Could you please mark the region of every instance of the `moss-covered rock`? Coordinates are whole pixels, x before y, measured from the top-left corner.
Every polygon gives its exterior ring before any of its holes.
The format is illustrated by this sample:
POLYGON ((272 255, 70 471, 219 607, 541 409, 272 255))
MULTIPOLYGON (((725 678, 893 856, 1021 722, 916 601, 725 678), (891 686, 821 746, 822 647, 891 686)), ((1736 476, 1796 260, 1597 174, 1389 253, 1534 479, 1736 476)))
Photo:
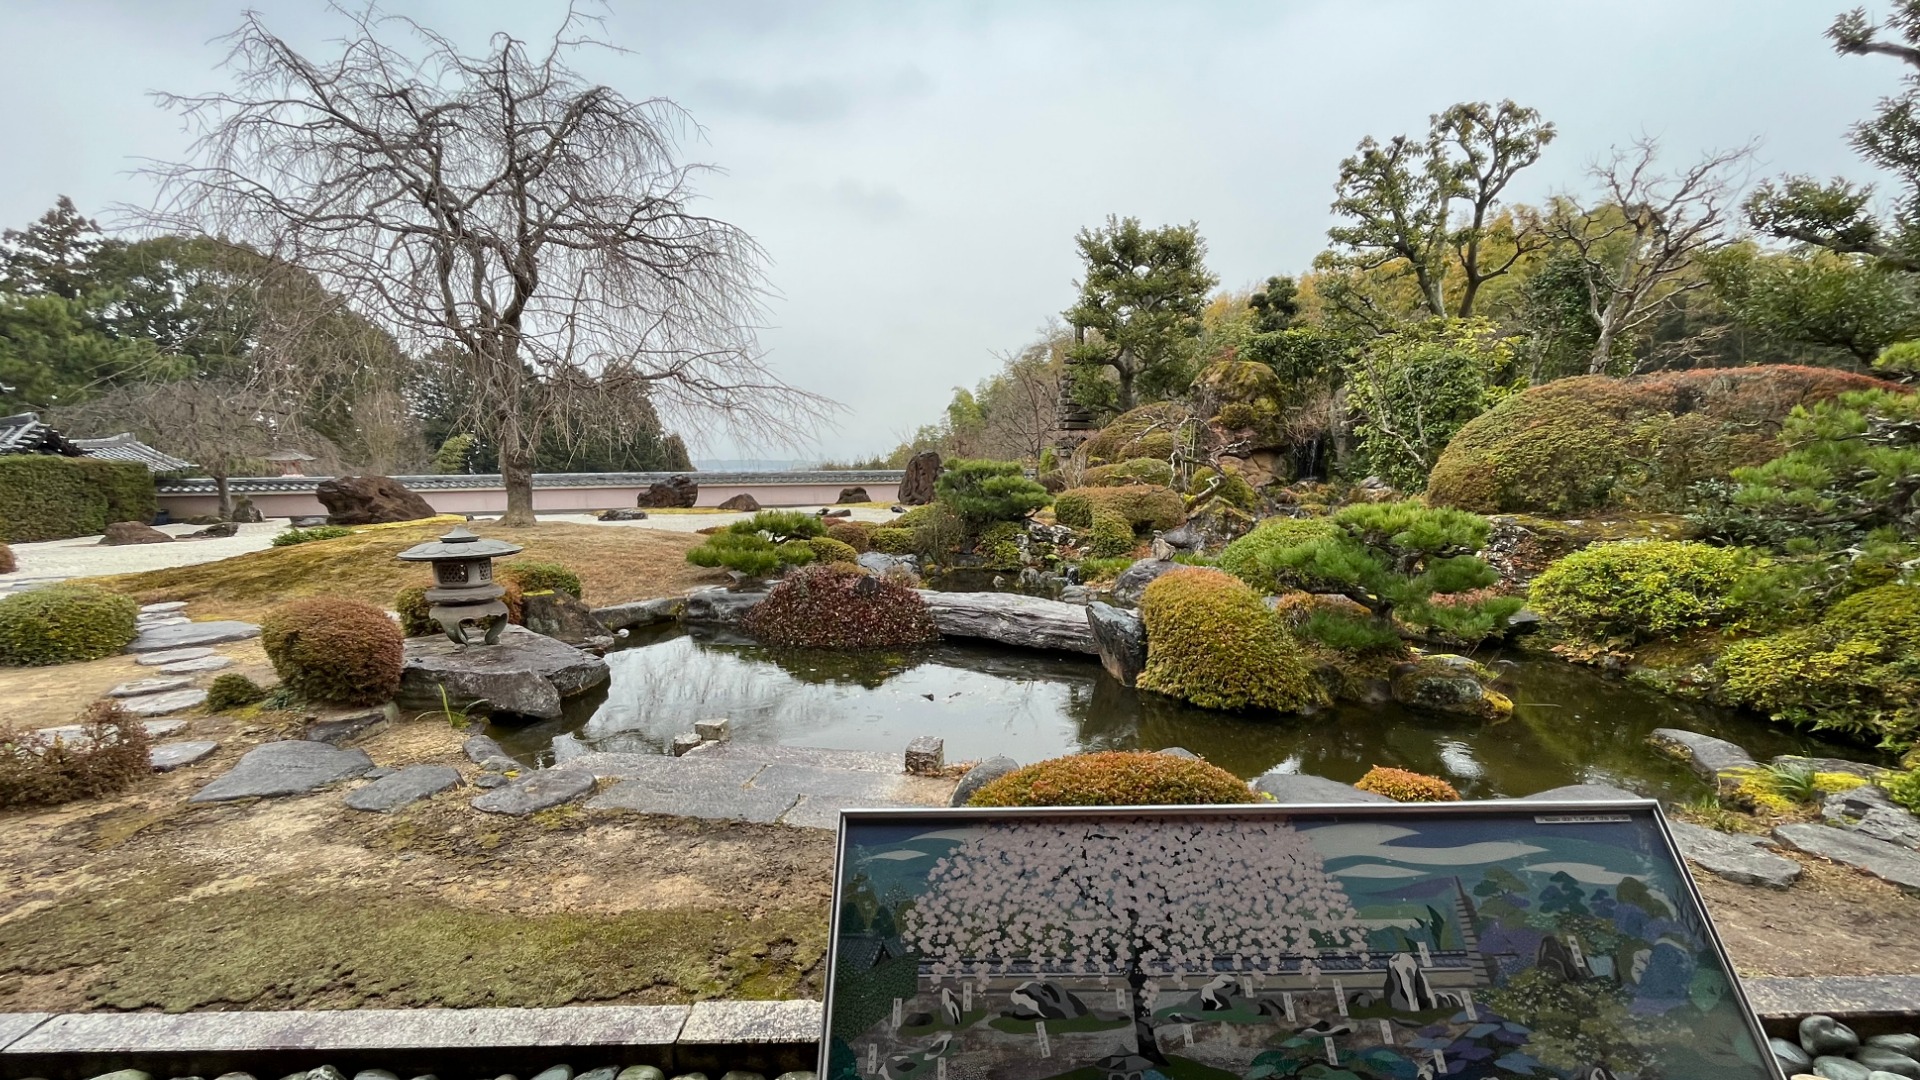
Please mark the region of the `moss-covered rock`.
POLYGON ((1092 523, 1087 540, 1087 554, 1094 559, 1115 559, 1130 556, 1138 545, 1134 529, 1120 513, 1104 505, 1096 505, 1092 512, 1092 523))
POLYGON ((1913 746, 1920 731, 1920 586, 1886 585, 1864 591, 1835 604, 1818 624, 1734 643, 1712 665, 1719 697, 1731 703, 1750 707, 1795 726, 1838 731, 1897 749, 1913 746))
POLYGON ((1140 458, 1114 464, 1096 466, 1086 470, 1083 481, 1083 487, 1101 487, 1140 484, 1156 486, 1170 486, 1174 480, 1172 466, 1165 460, 1145 458, 1140 458))
POLYGON ((1376 765, 1353 786, 1359 790, 1386 796, 1398 802, 1432 802, 1459 801, 1461 797, 1456 789, 1443 779, 1404 769, 1376 765))
POLYGON ((830 537, 815 537, 806 541, 816 563, 856 563, 858 553, 852 545, 830 537))
POLYGON ((1264 520, 1249 533, 1229 543, 1218 557, 1218 566, 1264 594, 1277 591, 1275 574, 1261 565, 1261 558, 1267 551, 1297 546, 1334 536, 1339 530, 1331 521, 1322 517, 1294 518, 1283 517, 1264 520))
POLYGON ((1285 388, 1277 374, 1268 365, 1251 361, 1221 360, 1208 365, 1195 379, 1191 392, 1198 412, 1215 427, 1231 433, 1240 441, 1257 446, 1279 445, 1283 434, 1285 388))
POLYGON ((1553 563, 1532 582, 1529 596, 1532 608, 1584 637, 1641 641, 1672 637, 1693 629, 1737 623, 1750 612, 1742 586, 1765 569, 1766 561, 1742 549, 1718 547, 1693 541, 1604 542, 1581 549, 1553 563))
POLYGON ((1301 649, 1257 594, 1241 580, 1217 570, 1195 567, 1175 570, 1159 576, 1144 592, 1140 606, 1148 637, 1148 662, 1138 681, 1139 687, 1183 699, 1208 708, 1293 712, 1325 701, 1324 692, 1313 678, 1301 649))
POLYGON ((1486 512, 1573 513, 1603 507, 1673 508, 1696 481, 1726 478, 1735 468, 1760 464, 1782 451, 1775 435, 1794 406, 1887 384, 1836 370, 1781 365, 1734 369, 1707 369, 1619 379, 1595 375, 1554 381, 1511 396, 1460 429, 1437 460, 1426 492, 1433 503, 1486 512))
POLYGON ((1242 511, 1253 511, 1257 501, 1253 488, 1240 475, 1230 472, 1223 472, 1210 468, 1203 468, 1196 471, 1187 490, 1189 510, 1194 510, 1211 503, 1222 503, 1242 511))
POLYGON ((1092 528, 1095 507, 1104 507, 1115 512, 1136 529, 1150 528, 1163 530, 1177 527, 1186 520, 1186 506, 1179 493, 1170 488, 1136 484, 1112 487, 1081 487, 1062 492, 1054 501, 1055 519, 1061 524, 1077 528, 1092 528))
POLYGON ((1081 447, 1087 462, 1092 465, 1107 464, 1144 458, 1170 460, 1176 447, 1193 438, 1188 426, 1193 417, 1187 406, 1172 402, 1162 402, 1139 407, 1119 415, 1081 447))

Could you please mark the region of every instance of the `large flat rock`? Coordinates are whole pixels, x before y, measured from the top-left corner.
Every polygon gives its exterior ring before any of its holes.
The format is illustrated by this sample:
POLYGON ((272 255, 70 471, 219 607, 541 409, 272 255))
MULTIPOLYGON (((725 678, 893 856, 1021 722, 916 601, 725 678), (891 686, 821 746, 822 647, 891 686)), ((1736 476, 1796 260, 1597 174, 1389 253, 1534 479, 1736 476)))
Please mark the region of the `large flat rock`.
POLYGON ((1766 841, 1764 837, 1729 834, 1685 822, 1673 821, 1668 827, 1682 856, 1689 862, 1709 872, 1737 883, 1785 889, 1801 876, 1802 867, 1792 860, 1766 850, 1766 841))
POLYGON ((592 791, 595 785, 594 778, 589 773, 561 770, 546 770, 533 772, 512 783, 488 792, 472 800, 471 806, 482 811, 513 816, 524 816, 579 799, 592 791))
POLYGON ((1095 656, 1100 654, 1085 606, 1014 593, 981 593, 920 590, 921 595, 943 636, 977 638, 1019 647, 1072 652, 1095 656))
POLYGON ((1660 728, 1650 733, 1647 741, 1664 752, 1684 762, 1703 779, 1717 780, 1721 773, 1738 768, 1756 768, 1757 764, 1744 748, 1725 740, 1684 729, 1660 728))
POLYGON ((142 666, 158 666, 206 658, 214 655, 216 651, 208 646, 167 650, 140 655, 134 662, 142 666))
POLYGON ((126 651, 130 653, 149 653, 212 645, 250 639, 259 636, 260 629, 257 625, 239 621, 220 620, 185 623, 173 625, 143 627, 126 651))
POLYGON ((365 751, 337 748, 320 743, 301 740, 269 743, 258 746, 243 755, 232 770, 217 778, 189 799, 193 804, 257 797, 269 797, 302 794, 364 773, 374 766, 365 751))
POLYGON ((592 616, 608 629, 614 631, 627 628, 642 627, 675 620, 685 600, 678 597, 666 597, 649 600, 637 601, 592 609, 592 616))
POLYGON ((193 680, 183 677, 157 677, 135 680, 119 684, 108 691, 108 696, 116 698, 130 698, 182 689, 190 686, 193 680))
POLYGON ((1308 774, 1271 772, 1257 777, 1252 783, 1253 791, 1271 796, 1277 803, 1290 804, 1382 803, 1391 802, 1386 796, 1360 790, 1350 785, 1326 778, 1308 774))
POLYGON ((766 598, 768 594, 765 590, 736 591, 723 586, 713 586, 689 591, 682 604, 681 620, 688 625, 715 625, 724 626, 738 624, 751 609, 766 598))
POLYGON ((545 719, 559 718, 564 698, 575 696, 607 680, 610 672, 606 660, 517 626, 506 626, 498 645, 457 645, 443 635, 407 639, 399 701, 407 707, 439 708, 442 688, 456 709, 482 701, 488 710, 545 719))
POLYGON ((591 809, 770 824, 775 823, 793 807, 800 796, 790 791, 754 789, 722 785, 706 787, 664 787, 642 780, 627 780, 619 783, 594 797, 586 806, 591 809))
POLYGON ((347 806, 355 810, 386 813, 425 799, 457 785, 461 781, 458 771, 448 766, 421 764, 406 767, 350 792, 344 801, 347 806))
POLYGON ((150 765, 155 772, 166 772, 199 762, 212 754, 218 747, 218 742, 203 740, 158 743, 150 748, 150 765))
POLYGON ((1775 827, 1773 836, 1786 846, 1802 852, 1849 866, 1891 883, 1907 891, 1920 892, 1920 853, 1897 845, 1852 831, 1818 824, 1798 823, 1775 827))
POLYGON ((209 696, 206 690, 197 688, 188 688, 127 698, 121 702, 122 708, 133 715, 145 717, 162 716, 202 706, 209 696))

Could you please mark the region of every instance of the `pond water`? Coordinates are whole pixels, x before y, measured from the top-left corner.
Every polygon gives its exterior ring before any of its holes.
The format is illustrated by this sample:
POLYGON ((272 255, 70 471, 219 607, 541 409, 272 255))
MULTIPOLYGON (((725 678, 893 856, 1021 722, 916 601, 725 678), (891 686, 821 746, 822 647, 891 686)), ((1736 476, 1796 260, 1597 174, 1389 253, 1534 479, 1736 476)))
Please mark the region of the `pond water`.
POLYGON ((674 735, 692 730, 695 720, 727 716, 735 740, 901 753, 909 739, 926 733, 942 737, 949 762, 1005 754, 1023 763, 1084 750, 1186 748, 1246 778, 1279 768, 1351 782, 1379 763, 1446 777, 1467 797, 1519 796, 1575 782, 1606 782, 1654 797, 1685 799, 1708 790, 1689 770, 1648 748, 1644 737, 1656 727, 1682 727, 1733 740, 1762 760, 1784 752, 1867 758, 1863 749, 1820 742, 1742 714, 1692 705, 1568 663, 1519 657, 1513 679, 1514 716, 1497 723, 1411 711, 1400 706, 1345 703, 1307 717, 1256 716, 1206 710, 1119 685, 1094 661, 989 646, 944 644, 924 649, 862 653, 774 649, 729 636, 695 638, 676 630, 635 640, 607 657, 612 669, 607 687, 572 702, 568 715, 557 721, 489 731, 517 758, 539 764, 586 751, 664 752, 674 735))

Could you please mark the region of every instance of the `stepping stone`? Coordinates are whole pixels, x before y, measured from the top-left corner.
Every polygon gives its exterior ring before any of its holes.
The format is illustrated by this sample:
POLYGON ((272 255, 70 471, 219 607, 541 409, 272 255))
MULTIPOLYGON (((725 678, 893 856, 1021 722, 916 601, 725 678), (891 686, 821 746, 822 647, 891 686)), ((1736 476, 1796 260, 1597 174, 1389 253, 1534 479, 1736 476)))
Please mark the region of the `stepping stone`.
POLYGON ((171 675, 188 675, 220 670, 232 665, 233 661, 229 658, 215 655, 161 665, 158 670, 163 673, 171 675))
POLYGON ((218 747, 218 742, 197 740, 162 743, 152 746, 150 754, 151 766, 155 772, 166 772, 199 762, 212 754, 218 747))
POLYGON ((1860 833, 1817 824, 1800 823, 1779 826, 1774 829, 1773 836, 1789 848, 1849 866, 1913 892, 1920 892, 1920 853, 1860 833))
POLYGON ((189 799, 192 804, 247 798, 303 794, 342 780, 362 775, 374 766, 365 751, 339 749, 320 743, 296 740, 263 744, 247 752, 229 772, 217 778, 189 799))
POLYGON ((1684 729, 1660 728, 1650 733, 1647 741, 1669 755, 1683 761, 1702 778, 1713 781, 1728 770, 1758 768, 1757 764, 1744 749, 1731 742, 1684 729))
POLYGON ((182 616, 156 616, 152 617, 138 617, 137 622, 137 627, 143 630, 148 628, 181 625, 191 623, 192 619, 182 616))
POLYGON ((143 615, 151 615, 166 614, 183 610, 188 606, 186 601, 168 601, 142 605, 139 609, 139 613, 143 615))
POLYGON ((1392 802, 1385 796, 1360 790, 1348 784, 1308 774, 1270 772, 1255 779, 1252 785, 1254 791, 1270 795, 1276 803, 1286 804, 1361 803, 1392 802))
MULTIPOLYGON (((78 744, 85 741, 87 737, 82 725, 72 724, 36 730, 35 734, 51 740, 57 738, 69 744, 78 744)), ((149 739, 159 739, 178 733, 186 727, 186 721, 178 718, 168 720, 149 720, 142 723, 149 739)))
POLYGON ((1676 845, 1686 861, 1735 883, 1785 889, 1802 874, 1802 867, 1792 860, 1765 850, 1765 837, 1728 834, 1686 822, 1673 821, 1668 823, 1676 845))
POLYGON ((137 716, 160 716, 200 706, 206 702, 208 695, 204 689, 190 688, 124 699, 121 705, 125 710, 137 716))
POLYGON ((509 785, 491 791, 472 800, 471 806, 485 812, 524 816, 581 798, 593 790, 595 781, 589 773, 578 771, 547 770, 534 772, 509 785))
POLYGON ((142 666, 156 666, 205 658, 216 654, 212 648, 200 647, 169 650, 141 655, 136 658, 135 663, 142 666))
POLYGON ((406 767, 349 793, 344 803, 350 808, 370 812, 390 812, 401 807, 430 797, 460 783, 458 771, 448 766, 422 764, 406 767))
POLYGON ((143 627, 126 651, 133 653, 149 653, 196 646, 204 646, 250 639, 259 636, 260 628, 255 624, 229 620, 218 620, 163 626, 143 627))
POLYGON ((186 678, 147 678, 117 685, 108 692, 108 696, 116 698, 129 698, 181 689, 191 685, 191 680, 186 678))
POLYGON ((309 740, 338 746, 381 731, 388 727, 389 719, 386 709, 378 708, 346 716, 327 720, 317 720, 308 724, 303 737, 309 740))

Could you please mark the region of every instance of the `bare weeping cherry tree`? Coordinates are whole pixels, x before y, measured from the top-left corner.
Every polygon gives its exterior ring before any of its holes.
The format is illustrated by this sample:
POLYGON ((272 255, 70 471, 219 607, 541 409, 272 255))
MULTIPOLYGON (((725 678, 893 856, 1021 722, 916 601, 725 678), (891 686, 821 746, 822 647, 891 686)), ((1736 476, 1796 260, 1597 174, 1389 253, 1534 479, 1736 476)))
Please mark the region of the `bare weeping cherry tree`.
POLYGON ((597 46, 597 20, 572 10, 552 39, 536 49, 502 32, 479 54, 466 54, 444 35, 371 6, 355 11, 332 7, 350 23, 336 56, 320 60, 300 53, 250 13, 226 40, 233 89, 200 95, 159 95, 197 134, 188 161, 149 167, 163 191, 152 222, 222 236, 310 272, 416 356, 440 350, 462 364, 473 428, 498 446, 508 505, 503 524, 533 524, 532 474, 542 433, 571 414, 591 413, 598 422, 644 421, 642 405, 658 405, 679 424, 720 426, 743 438, 788 443, 835 406, 776 378, 757 347, 764 253, 742 229, 697 212, 694 181, 710 168, 680 160, 680 141, 694 125, 683 109, 663 97, 635 100, 583 78, 568 62, 580 50, 597 46))

